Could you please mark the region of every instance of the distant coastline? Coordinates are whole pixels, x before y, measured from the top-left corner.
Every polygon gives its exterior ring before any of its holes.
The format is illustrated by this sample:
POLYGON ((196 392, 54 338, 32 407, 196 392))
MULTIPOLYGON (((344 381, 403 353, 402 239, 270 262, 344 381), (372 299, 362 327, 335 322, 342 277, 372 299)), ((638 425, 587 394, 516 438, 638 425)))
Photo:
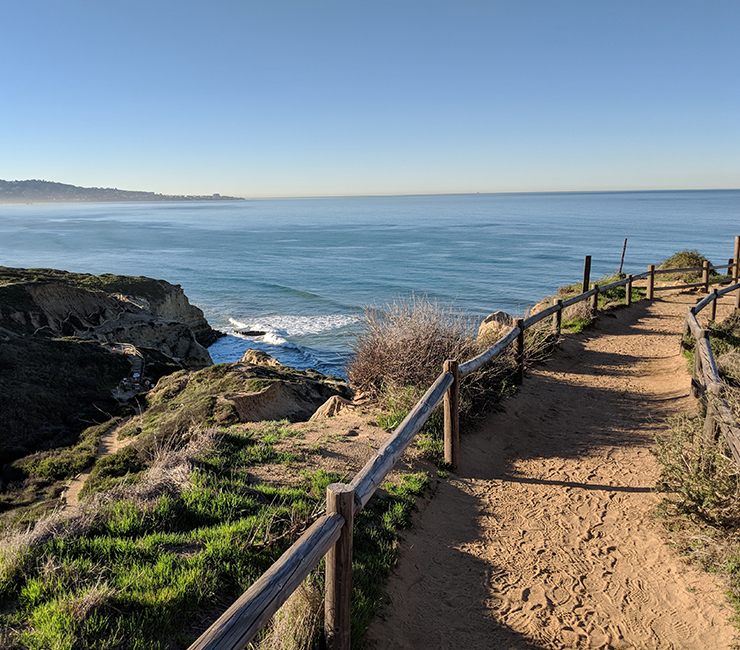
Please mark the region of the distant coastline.
POLYGON ((115 202, 208 201, 223 201, 246 200, 240 197, 223 196, 219 194, 205 195, 169 195, 152 192, 125 190, 114 188, 88 188, 55 182, 40 180, 8 181, 0 180, 0 204, 47 203, 100 202, 115 202))

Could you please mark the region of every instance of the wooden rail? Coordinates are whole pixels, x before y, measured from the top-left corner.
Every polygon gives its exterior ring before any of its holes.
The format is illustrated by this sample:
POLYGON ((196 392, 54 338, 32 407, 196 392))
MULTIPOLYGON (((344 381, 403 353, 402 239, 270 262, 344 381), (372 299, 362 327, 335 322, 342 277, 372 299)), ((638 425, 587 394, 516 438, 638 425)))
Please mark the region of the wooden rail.
MULTIPOLYGON (((737 280, 737 265, 734 265, 734 283, 723 289, 716 289, 705 298, 687 310, 684 334, 691 333, 696 340, 692 378, 692 393, 705 401, 706 407, 704 434, 707 440, 714 441, 719 432, 724 437, 736 463, 740 465, 740 426, 729 405, 723 396, 724 386, 713 355, 709 339, 710 332, 700 326, 696 315, 710 305, 710 321, 715 321, 717 302, 722 296, 736 291, 735 309, 740 308, 740 284, 737 280)), ((739 236, 736 240, 736 260, 738 253, 739 236)), ((681 345, 683 349, 684 342, 682 337, 681 345)))
MULTIPOLYGON (((447 361, 442 372, 411 411, 349 485, 333 484, 327 490, 327 514, 319 518, 281 557, 262 577, 257 580, 188 650, 243 650, 272 616, 316 566, 326 556, 325 637, 328 650, 349 650, 349 641, 353 516, 365 506, 435 409, 444 401, 444 425, 445 461, 457 468, 459 453, 459 381, 491 362, 513 346, 517 377, 521 381, 524 369, 524 332, 549 317, 553 317, 552 330, 559 337, 563 310, 570 306, 591 299, 591 312, 596 313, 598 294, 622 286, 626 286, 625 304, 631 305, 631 289, 635 281, 647 280, 647 298, 652 299, 654 290, 668 289, 653 286, 656 274, 702 270, 704 275, 702 283, 674 287, 709 286, 708 266, 679 269, 656 269, 651 265, 647 271, 602 286, 596 285, 589 289, 591 259, 589 255, 584 263, 583 293, 565 300, 555 299, 553 305, 524 319, 519 319, 488 350, 460 365, 454 360, 447 361)), ((699 393, 720 394, 721 383, 706 335, 696 319, 696 313, 723 295, 740 288, 737 279, 740 251, 740 237, 736 237, 735 258, 726 267, 733 270, 734 284, 708 296, 687 313, 686 329, 694 334, 698 342, 699 375, 693 379, 699 393)), ((726 436, 736 458, 740 463, 740 431, 733 422, 727 403, 719 398, 712 408, 712 422, 731 432, 726 436)))

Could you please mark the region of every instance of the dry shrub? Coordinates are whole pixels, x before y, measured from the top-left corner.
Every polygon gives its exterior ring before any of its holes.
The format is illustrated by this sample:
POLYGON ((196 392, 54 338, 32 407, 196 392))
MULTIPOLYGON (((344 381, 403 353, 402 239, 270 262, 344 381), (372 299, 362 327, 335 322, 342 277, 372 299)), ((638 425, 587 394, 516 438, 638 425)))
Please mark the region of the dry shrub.
POLYGON ((716 440, 709 440, 703 435, 704 420, 683 415, 669 419, 670 431, 666 437, 656 439, 656 455, 661 468, 661 475, 657 485, 657 490, 671 493, 671 501, 678 510, 715 526, 734 528, 740 523, 740 469, 731 458, 725 441, 721 436, 716 440))
POLYGON ((288 599, 269 622, 264 635, 258 645, 251 647, 255 650, 306 650, 315 646, 320 632, 323 610, 323 598, 316 582, 309 577, 288 599))
POLYGON ((356 389, 376 394, 391 386, 408 386, 429 387, 441 371, 444 360, 451 359, 463 362, 476 355, 478 348, 474 329, 469 318, 452 310, 452 306, 443 306, 424 297, 411 296, 380 308, 366 308, 363 320, 365 327, 358 337, 354 347, 354 354, 348 369, 349 380, 356 389))

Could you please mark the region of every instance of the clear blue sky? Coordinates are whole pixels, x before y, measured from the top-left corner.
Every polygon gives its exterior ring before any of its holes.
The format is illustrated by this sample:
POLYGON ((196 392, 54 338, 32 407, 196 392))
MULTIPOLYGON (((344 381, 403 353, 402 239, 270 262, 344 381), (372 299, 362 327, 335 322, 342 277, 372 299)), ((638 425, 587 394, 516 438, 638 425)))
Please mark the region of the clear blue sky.
POLYGON ((365 0, 3 0, 0 10, 0 179, 43 179, 82 185, 176 193, 214 193, 259 196, 740 187, 740 1, 522 0, 501 1, 365 0))

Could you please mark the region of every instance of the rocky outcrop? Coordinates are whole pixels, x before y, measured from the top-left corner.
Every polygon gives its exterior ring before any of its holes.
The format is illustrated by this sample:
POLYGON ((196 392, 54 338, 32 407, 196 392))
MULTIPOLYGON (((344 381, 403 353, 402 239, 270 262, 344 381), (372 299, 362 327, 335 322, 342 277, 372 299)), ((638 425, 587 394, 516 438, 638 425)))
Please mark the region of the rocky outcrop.
POLYGON ((486 317, 481 324, 478 331, 478 340, 481 342, 491 342, 497 340, 507 330, 513 326, 513 320, 512 316, 505 312, 501 311, 497 311, 486 317))
POLYGON ((323 419, 333 417, 337 415, 341 411, 352 404, 351 400, 338 396, 340 395, 335 395, 330 398, 311 416, 311 420, 323 419))
POLYGON ((129 343, 158 350, 186 367, 196 369, 211 365, 212 361, 206 347, 218 337, 218 333, 211 328, 200 309, 190 304, 181 287, 161 280, 109 275, 95 276, 44 269, 16 269, 0 268, 0 336, 43 337, 70 336, 110 343, 129 343))
POLYGON ((161 379, 147 395, 147 409, 131 427, 145 434, 155 433, 167 436, 185 435, 193 427, 226 426, 240 422, 252 422, 272 420, 306 421, 331 397, 338 396, 346 400, 352 397, 352 392, 347 384, 313 371, 299 371, 289 367, 264 364, 265 359, 259 359, 260 363, 256 364, 246 362, 218 364, 196 372, 182 371, 161 379))
POLYGON ((248 349, 240 359, 240 363, 247 363, 255 365, 265 366, 282 367, 282 365, 279 361, 263 351, 252 349, 248 349))

